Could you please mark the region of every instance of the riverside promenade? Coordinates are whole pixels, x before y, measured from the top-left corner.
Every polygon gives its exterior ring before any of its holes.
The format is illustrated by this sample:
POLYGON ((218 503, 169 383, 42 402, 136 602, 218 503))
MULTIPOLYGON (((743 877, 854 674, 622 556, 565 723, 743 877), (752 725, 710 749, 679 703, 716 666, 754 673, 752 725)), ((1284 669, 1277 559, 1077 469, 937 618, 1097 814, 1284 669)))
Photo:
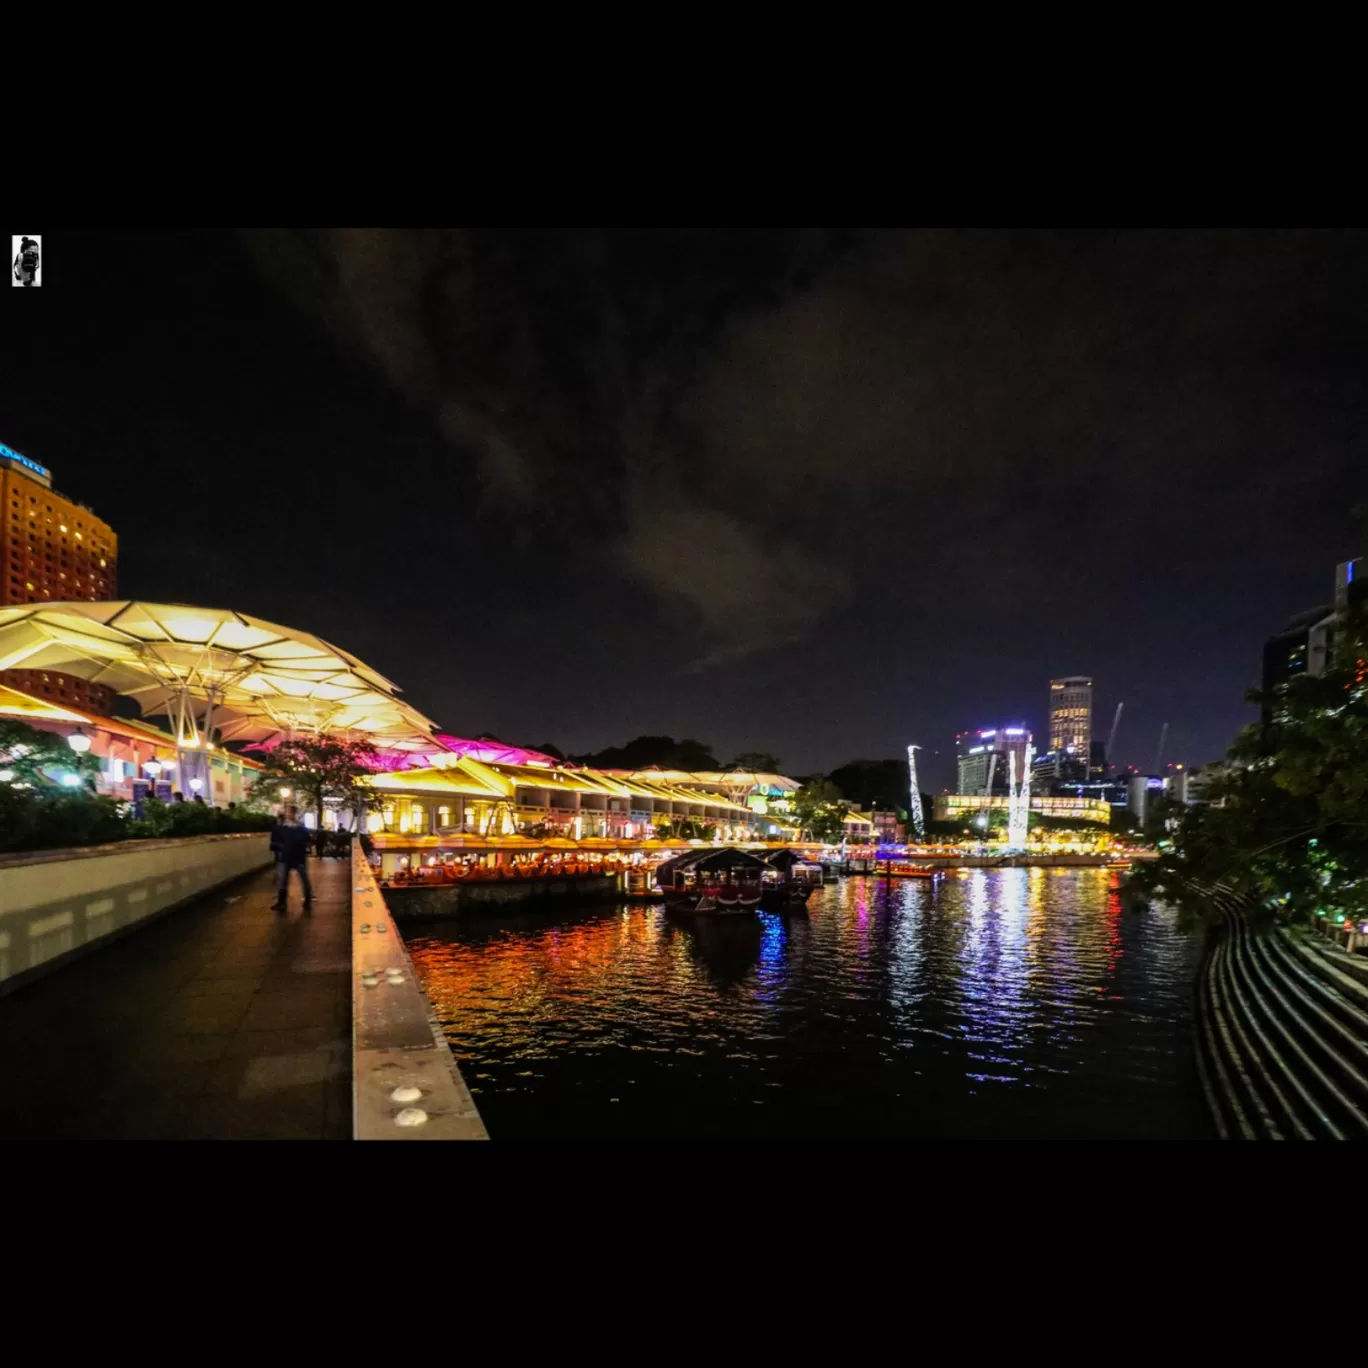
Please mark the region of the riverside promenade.
POLYGON ((285 916, 270 910, 275 888, 269 869, 240 879, 0 999, 0 1133, 8 1140, 344 1140, 352 1138, 352 892, 349 860, 309 860, 316 898, 311 913, 303 912, 297 881, 285 916))

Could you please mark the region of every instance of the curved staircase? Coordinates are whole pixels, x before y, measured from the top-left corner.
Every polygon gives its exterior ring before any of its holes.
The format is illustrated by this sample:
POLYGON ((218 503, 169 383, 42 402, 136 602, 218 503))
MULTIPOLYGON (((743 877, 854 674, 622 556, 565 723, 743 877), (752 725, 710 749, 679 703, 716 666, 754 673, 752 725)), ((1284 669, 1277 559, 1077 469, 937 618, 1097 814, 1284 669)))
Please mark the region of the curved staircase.
POLYGON ((1257 929, 1251 925, 1249 910, 1228 888, 1218 885, 1203 891, 1222 916, 1224 925, 1209 951, 1198 985, 1198 1054, 1204 1089, 1220 1136, 1231 1139, 1368 1139, 1368 965, 1329 946, 1312 932, 1285 928, 1257 929))

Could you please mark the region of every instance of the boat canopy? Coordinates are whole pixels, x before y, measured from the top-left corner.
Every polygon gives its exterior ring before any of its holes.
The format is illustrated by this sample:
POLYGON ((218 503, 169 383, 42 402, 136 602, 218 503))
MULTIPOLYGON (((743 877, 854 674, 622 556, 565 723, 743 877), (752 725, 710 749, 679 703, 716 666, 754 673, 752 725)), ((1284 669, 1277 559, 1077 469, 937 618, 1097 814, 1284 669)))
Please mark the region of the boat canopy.
POLYGON ((700 850, 687 852, 664 862, 657 869, 657 879, 662 885, 679 873, 687 871, 702 872, 742 871, 751 870, 761 872, 768 867, 763 859, 738 849, 729 847, 718 850, 700 850))
POLYGON ((791 874, 795 868, 818 869, 822 867, 806 859, 800 852, 789 849, 770 852, 765 858, 765 862, 771 867, 786 874, 791 874))

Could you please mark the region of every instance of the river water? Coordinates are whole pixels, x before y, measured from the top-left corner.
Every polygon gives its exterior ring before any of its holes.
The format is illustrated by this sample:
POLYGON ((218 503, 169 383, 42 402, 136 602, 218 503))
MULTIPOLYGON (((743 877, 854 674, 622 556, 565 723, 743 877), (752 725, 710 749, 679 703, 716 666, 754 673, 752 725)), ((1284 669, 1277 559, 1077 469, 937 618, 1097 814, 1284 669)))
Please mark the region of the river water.
POLYGON ((618 902, 551 911, 498 912, 423 927, 406 938, 417 969, 494 1140, 557 1144, 608 1141, 730 1144, 755 1140, 824 1145, 933 1139, 1180 1139, 1206 1135, 1191 1043, 1191 997, 1201 944, 1167 909, 1122 907, 1116 872, 1098 868, 952 871, 936 882, 849 876, 814 893, 806 915, 708 918, 673 916, 656 904, 618 902))

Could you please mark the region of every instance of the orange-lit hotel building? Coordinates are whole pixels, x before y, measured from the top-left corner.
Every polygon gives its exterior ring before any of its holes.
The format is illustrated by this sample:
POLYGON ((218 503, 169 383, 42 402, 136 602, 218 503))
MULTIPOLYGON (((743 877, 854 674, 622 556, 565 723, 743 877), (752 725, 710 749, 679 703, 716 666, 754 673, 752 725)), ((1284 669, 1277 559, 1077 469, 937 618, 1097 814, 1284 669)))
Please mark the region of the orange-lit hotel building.
MULTIPOLYGON (((116 598, 117 538, 112 528, 88 508, 53 490, 50 470, 0 443, 0 606, 81 599, 106 600, 116 598)), ((0 673, 0 682, 35 698, 106 716, 113 712, 114 696, 110 689, 51 671, 17 669, 0 673)))

